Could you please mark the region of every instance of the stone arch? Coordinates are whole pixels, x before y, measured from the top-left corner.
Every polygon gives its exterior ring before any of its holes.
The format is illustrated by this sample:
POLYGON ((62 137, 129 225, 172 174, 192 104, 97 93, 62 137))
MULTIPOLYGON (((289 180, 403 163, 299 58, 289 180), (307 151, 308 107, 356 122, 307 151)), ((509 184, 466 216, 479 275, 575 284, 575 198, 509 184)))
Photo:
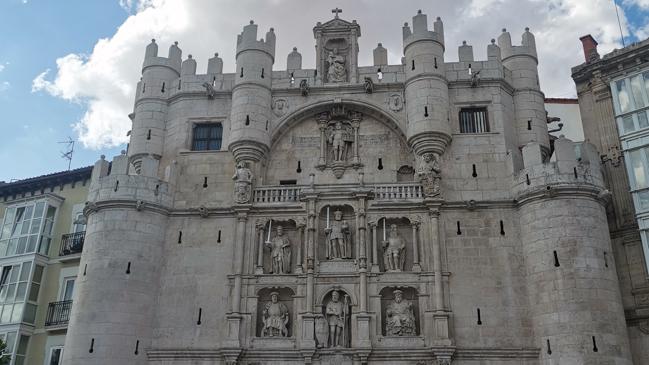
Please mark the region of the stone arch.
MULTIPOLYGON (((271 151, 277 141, 290 129, 304 120, 320 113, 331 110, 332 106, 338 104, 330 99, 328 100, 320 100, 300 106, 292 112, 279 119, 271 132, 271 151)), ((355 110, 372 117, 386 125, 398 135, 407 143, 405 119, 401 124, 396 117, 385 110, 385 107, 371 103, 365 100, 355 99, 344 99, 340 103, 347 108, 355 110)))

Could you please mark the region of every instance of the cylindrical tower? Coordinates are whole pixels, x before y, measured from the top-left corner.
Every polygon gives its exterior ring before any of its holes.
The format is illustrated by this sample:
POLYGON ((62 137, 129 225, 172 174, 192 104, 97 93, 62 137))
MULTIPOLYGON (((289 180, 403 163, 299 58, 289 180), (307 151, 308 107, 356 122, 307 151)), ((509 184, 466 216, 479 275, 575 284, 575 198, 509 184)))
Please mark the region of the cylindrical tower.
POLYGON ((64 363, 70 365, 147 364, 146 349, 151 347, 153 332, 153 321, 159 288, 159 280, 164 247, 168 210, 172 201, 167 184, 156 177, 158 161, 152 156, 141 157, 142 171, 140 175, 128 174, 128 157, 122 154, 113 160, 111 173, 107 176, 108 162, 102 159, 96 164, 94 169, 85 213, 88 219, 83 253, 75 289, 75 296, 66 337, 64 363))
POLYGON ((236 161, 262 161, 270 149, 270 133, 272 70, 275 54, 275 35, 272 27, 266 35, 266 40, 257 40, 257 26, 252 20, 249 25, 245 26, 242 33, 238 36, 237 43, 235 84, 232 91, 231 124, 231 131, 229 148, 232 152, 236 161))
POLYGON ((527 276, 527 284, 530 309, 529 313, 534 332, 535 346, 541 348, 540 365, 567 364, 631 364, 629 345, 622 303, 603 201, 603 188, 597 153, 589 153, 582 149, 582 164, 576 161, 573 142, 560 138, 556 143, 557 163, 543 164, 540 145, 536 142, 528 144, 523 151, 526 167, 519 174, 518 184, 514 187, 519 204, 521 239, 527 276))
POLYGON ((498 44, 501 48, 502 64, 511 71, 512 85, 514 89, 515 126, 517 131, 520 148, 530 142, 538 142, 542 147, 544 158, 549 158, 550 149, 546 113, 544 105, 544 95, 540 89, 538 73, 538 61, 534 35, 526 28, 522 38, 522 44, 518 46, 512 46, 511 35, 504 29, 498 40, 498 44))
POLYGON ((137 87, 132 128, 128 154, 131 161, 139 172, 141 156, 151 155, 159 159, 162 155, 164 139, 165 123, 167 108, 167 96, 173 87, 172 82, 180 77, 181 63, 181 52, 176 43, 169 48, 169 58, 157 57, 158 47, 153 39, 151 43, 147 46, 142 71, 142 78, 137 87))
POLYGON ((405 90, 407 121, 407 135, 408 141, 418 155, 429 152, 442 154, 451 140, 451 131, 449 123, 448 106, 449 102, 448 89, 448 83, 445 77, 443 24, 439 17, 434 24, 434 31, 428 31, 427 16, 419 10, 417 15, 413 17, 413 24, 412 31, 407 22, 403 28, 403 43, 405 59, 405 69, 406 73, 405 90))

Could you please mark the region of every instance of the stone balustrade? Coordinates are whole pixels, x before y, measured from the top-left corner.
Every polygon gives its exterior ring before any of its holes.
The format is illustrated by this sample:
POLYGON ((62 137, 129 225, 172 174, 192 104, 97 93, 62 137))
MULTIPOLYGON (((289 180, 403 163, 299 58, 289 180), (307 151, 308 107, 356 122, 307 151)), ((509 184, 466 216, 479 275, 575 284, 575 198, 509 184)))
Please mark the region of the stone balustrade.
POLYGON ((401 184, 378 184, 374 185, 374 200, 404 200, 423 199, 424 195, 423 194, 422 186, 417 183, 405 183, 401 184))
POLYGON ((271 187, 258 187, 254 189, 253 196, 253 204, 260 204, 283 203, 298 202, 302 186, 273 186, 271 187))

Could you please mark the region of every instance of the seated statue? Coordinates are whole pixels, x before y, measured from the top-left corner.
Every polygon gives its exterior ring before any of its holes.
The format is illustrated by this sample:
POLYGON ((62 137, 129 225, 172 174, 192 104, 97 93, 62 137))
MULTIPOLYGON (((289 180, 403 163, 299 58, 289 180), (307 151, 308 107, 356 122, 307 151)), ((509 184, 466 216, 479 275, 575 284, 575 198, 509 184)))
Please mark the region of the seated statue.
POLYGON ((403 298, 403 292, 397 289, 393 291, 394 299, 388 306, 386 310, 386 320, 385 327, 387 336, 416 336, 416 321, 414 313, 413 304, 409 301, 403 298))
POLYGON ((278 302, 279 294, 278 292, 271 292, 271 301, 265 304, 263 312, 263 322, 262 337, 288 337, 288 331, 287 326, 289 319, 289 314, 288 309, 285 304, 278 302))

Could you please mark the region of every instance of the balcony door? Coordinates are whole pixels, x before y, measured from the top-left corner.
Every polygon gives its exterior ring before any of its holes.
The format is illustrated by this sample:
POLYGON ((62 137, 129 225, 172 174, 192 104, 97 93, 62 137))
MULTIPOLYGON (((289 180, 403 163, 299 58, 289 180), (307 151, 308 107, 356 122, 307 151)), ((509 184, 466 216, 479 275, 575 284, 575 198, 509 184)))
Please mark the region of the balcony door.
POLYGON ((74 291, 75 282, 75 278, 73 277, 71 278, 64 278, 60 298, 61 301, 67 301, 72 300, 74 291))
POLYGON ((59 346, 55 347, 51 347, 48 362, 47 360, 46 365, 61 365, 62 363, 63 351, 63 347, 59 346))

